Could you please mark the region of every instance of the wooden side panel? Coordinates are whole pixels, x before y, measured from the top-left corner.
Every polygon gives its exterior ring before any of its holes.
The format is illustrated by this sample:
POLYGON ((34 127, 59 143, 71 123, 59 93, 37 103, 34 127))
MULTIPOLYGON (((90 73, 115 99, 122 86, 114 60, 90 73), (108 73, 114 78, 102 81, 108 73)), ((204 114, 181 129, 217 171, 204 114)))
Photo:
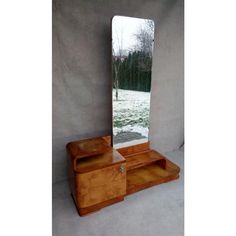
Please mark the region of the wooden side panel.
POLYGON ((71 155, 67 154, 67 163, 68 179, 69 185, 71 192, 71 193, 73 196, 76 203, 77 205, 77 202, 75 196, 77 195, 76 192, 76 187, 75 187, 76 185, 75 180, 76 174, 75 176, 73 164, 70 158, 70 156, 71 155))
POLYGON ((87 207, 109 200, 117 197, 126 195, 126 162, 121 164, 113 165, 113 166, 85 173, 77 174, 76 177, 76 187, 78 207, 83 208, 87 207))

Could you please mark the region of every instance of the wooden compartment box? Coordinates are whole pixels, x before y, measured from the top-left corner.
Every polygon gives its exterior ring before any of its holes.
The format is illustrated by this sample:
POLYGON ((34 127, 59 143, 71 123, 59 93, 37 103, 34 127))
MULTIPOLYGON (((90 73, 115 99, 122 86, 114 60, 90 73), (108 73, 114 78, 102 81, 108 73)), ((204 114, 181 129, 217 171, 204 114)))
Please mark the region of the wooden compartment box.
MULTIPOLYGON (((91 155, 81 155, 83 151, 79 150, 81 142, 72 142, 67 145, 69 168, 69 178, 70 186, 73 198, 77 207, 78 211, 81 216, 97 210, 103 207, 114 203, 123 200, 126 193, 126 159, 114 149, 109 146, 104 149, 102 154, 103 147, 107 144, 104 139, 96 140, 95 138, 96 144, 94 148, 88 147, 94 150, 91 155), (100 141, 100 145, 96 145, 99 143, 100 141)), ((90 139, 88 142, 94 141, 90 139)))

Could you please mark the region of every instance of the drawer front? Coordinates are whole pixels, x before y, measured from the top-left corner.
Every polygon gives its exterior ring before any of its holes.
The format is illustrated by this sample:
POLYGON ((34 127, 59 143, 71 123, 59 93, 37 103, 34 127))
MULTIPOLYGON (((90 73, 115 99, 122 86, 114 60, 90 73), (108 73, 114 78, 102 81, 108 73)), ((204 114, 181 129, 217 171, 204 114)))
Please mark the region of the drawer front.
POLYGON ((97 204, 126 194, 126 163, 121 163, 112 166, 93 171, 81 174, 77 174, 76 179, 77 197, 77 201, 80 208, 88 207, 97 204))

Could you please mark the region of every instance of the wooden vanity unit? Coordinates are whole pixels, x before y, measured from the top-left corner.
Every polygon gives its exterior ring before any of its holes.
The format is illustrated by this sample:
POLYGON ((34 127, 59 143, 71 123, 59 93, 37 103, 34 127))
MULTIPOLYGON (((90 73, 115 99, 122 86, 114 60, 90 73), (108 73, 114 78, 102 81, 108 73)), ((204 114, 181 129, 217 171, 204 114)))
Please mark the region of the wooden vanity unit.
POLYGON ((123 200, 125 196, 155 185, 177 179, 179 176, 180 168, 159 153, 149 148, 149 142, 145 143, 118 149, 117 150, 111 147, 110 137, 100 137, 72 142, 67 144, 68 162, 68 170, 70 187, 73 198, 80 216, 83 216, 98 210, 104 207, 123 200))

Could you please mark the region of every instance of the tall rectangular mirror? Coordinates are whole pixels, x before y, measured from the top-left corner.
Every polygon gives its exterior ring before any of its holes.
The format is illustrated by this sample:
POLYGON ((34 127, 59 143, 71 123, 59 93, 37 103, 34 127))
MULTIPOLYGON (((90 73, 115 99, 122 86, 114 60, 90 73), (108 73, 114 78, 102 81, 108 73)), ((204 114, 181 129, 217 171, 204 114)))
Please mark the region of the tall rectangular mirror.
POLYGON ((154 21, 147 19, 119 16, 114 16, 112 20, 112 69, 113 89, 112 87, 113 99, 112 103, 113 109, 113 146, 117 148, 130 146, 146 142, 148 141, 149 125, 150 98, 151 84, 152 59, 154 39, 154 21))

